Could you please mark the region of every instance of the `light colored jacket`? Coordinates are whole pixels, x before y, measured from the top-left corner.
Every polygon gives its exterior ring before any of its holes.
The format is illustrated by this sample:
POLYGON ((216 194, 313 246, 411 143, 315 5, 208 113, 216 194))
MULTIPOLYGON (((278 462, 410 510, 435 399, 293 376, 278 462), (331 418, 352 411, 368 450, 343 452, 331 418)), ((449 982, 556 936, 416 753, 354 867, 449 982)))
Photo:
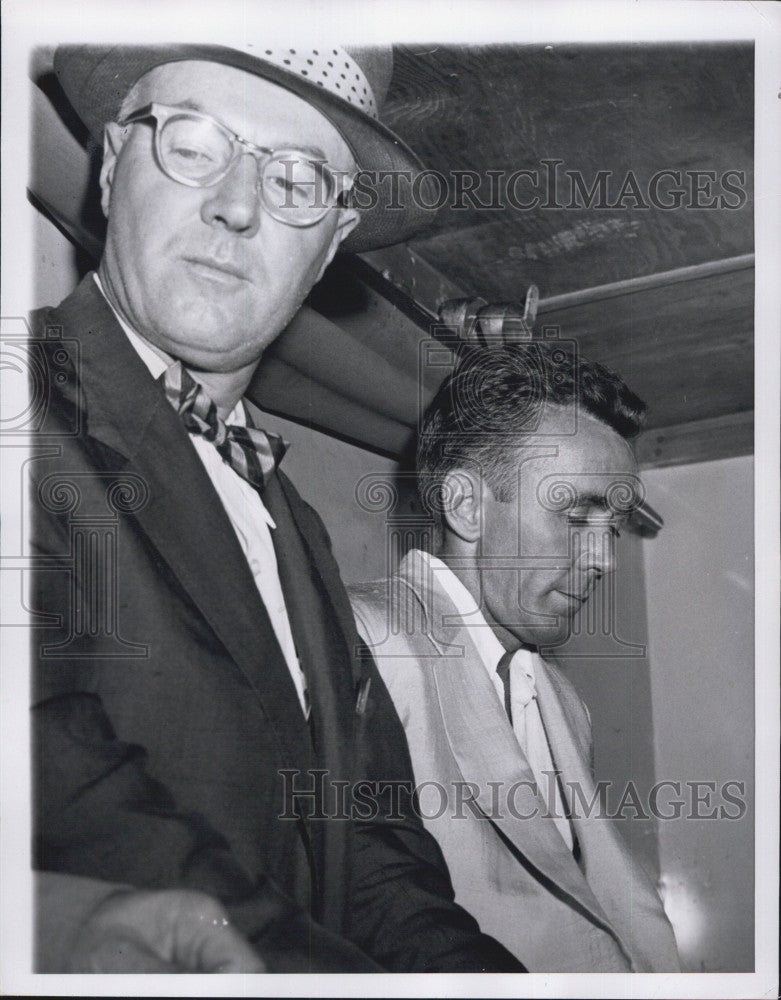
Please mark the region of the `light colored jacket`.
POLYGON ((591 732, 588 711, 571 684, 556 667, 536 656, 535 665, 539 706, 556 766, 560 771, 581 853, 578 863, 529 786, 535 780, 476 649, 453 604, 421 554, 413 551, 406 556, 394 578, 351 588, 350 594, 359 629, 372 651, 406 731, 425 824, 438 841, 449 866, 458 902, 476 917, 483 931, 494 936, 534 972, 680 971, 673 932, 653 883, 632 857, 613 823, 573 798, 571 786, 577 786, 588 804, 596 793, 591 768, 591 732))

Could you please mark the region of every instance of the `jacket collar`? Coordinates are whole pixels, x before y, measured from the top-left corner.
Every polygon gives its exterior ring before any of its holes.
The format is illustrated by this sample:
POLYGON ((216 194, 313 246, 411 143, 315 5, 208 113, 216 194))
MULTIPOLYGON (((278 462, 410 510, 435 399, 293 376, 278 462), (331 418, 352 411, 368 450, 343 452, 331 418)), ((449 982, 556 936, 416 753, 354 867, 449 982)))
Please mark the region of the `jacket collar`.
POLYGON ((112 309, 97 287, 93 273, 89 273, 74 291, 57 309, 57 317, 70 337, 76 335, 79 342, 78 376, 86 420, 86 431, 92 437, 103 442, 128 459, 132 459, 145 437, 148 427, 169 404, 122 330, 112 309))

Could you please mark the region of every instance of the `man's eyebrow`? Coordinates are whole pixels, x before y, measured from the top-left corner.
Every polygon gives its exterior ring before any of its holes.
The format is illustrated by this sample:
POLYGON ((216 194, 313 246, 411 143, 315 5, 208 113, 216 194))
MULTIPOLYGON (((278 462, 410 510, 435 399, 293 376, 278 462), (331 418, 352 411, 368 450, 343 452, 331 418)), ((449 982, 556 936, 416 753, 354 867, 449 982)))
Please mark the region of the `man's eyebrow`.
MULTIPOLYGON (((278 148, 289 148, 309 154, 315 159, 328 161, 324 151, 317 147, 306 146, 293 143, 279 144, 278 148)), ((212 114, 196 101, 191 99, 185 99, 169 106, 189 110, 212 117, 217 121, 222 121, 212 114)), ((226 125, 235 135, 241 135, 226 125)))
POLYGON ((575 491, 575 495, 567 510, 571 510, 584 507, 595 508, 603 512, 612 519, 627 519, 636 508, 640 506, 641 498, 636 495, 631 506, 625 506, 620 502, 618 507, 610 503, 607 493, 602 493, 591 491, 575 491))
POLYGON ((606 502, 606 497, 604 493, 597 492, 593 491, 583 492, 578 491, 576 495, 578 503, 582 505, 590 504, 596 506, 604 506, 606 502))
POLYGON ((607 510, 609 506, 606 494, 593 491, 581 492, 583 491, 576 491, 572 506, 579 507, 588 506, 600 508, 607 510))
POLYGON ((196 101, 189 99, 177 102, 170 106, 190 110, 204 114, 207 114, 205 108, 196 101))

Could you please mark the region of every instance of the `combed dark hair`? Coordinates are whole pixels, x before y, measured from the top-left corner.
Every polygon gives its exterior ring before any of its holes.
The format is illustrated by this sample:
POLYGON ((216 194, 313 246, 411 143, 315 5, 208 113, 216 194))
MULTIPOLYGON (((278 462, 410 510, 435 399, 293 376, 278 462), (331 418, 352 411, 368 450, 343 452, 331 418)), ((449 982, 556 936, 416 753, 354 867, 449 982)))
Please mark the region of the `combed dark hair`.
POLYGON ((453 468, 472 468, 481 472, 498 501, 514 500, 517 481, 517 453, 525 438, 535 433, 547 404, 578 407, 607 424, 628 441, 643 427, 646 406, 615 373, 601 365, 579 357, 566 342, 534 341, 500 347, 475 347, 466 349, 453 373, 442 384, 424 416, 419 435, 417 453, 418 486, 423 506, 441 525, 443 479, 453 468))

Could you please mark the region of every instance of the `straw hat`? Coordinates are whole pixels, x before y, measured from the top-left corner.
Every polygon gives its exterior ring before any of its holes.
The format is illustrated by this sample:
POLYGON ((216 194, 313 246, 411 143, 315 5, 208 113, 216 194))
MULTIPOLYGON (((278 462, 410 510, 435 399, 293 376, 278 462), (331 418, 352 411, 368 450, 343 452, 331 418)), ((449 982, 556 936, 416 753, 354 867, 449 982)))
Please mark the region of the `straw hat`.
MULTIPOLYGON (((380 105, 386 94, 392 70, 391 49, 345 49, 329 46, 316 49, 248 47, 244 50, 219 46, 189 44, 152 46, 60 46, 55 53, 54 67, 65 93, 95 139, 102 144, 104 124, 117 119, 123 99, 142 75, 162 64, 186 60, 204 60, 235 67, 278 84, 316 108, 335 126, 350 148, 361 172, 361 189, 371 193, 363 199, 377 204, 361 212, 361 220, 342 246, 351 252, 375 249, 406 240, 431 221, 432 213, 412 200, 409 183, 399 188, 407 203, 389 208, 391 188, 381 182, 371 183, 374 171, 404 171, 412 180, 424 168, 413 152, 378 119, 380 105)), ((420 189, 422 206, 435 202, 425 183, 432 179, 424 175, 420 189)))

